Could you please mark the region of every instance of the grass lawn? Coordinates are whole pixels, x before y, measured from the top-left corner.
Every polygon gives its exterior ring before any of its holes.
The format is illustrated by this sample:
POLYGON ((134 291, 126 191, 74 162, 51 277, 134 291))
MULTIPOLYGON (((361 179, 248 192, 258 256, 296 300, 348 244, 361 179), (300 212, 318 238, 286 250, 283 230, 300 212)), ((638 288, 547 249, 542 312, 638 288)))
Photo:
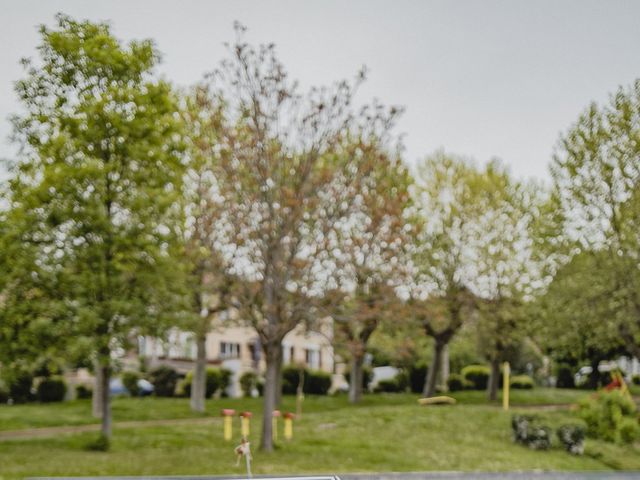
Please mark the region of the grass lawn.
MULTIPOLYGON (((640 445, 626 447, 588 440, 586 456, 573 457, 556 446, 548 452, 538 452, 513 444, 510 438, 510 414, 493 405, 478 404, 473 392, 461 392, 459 406, 421 407, 416 404, 417 396, 404 394, 368 395, 359 406, 348 405, 344 397, 310 397, 306 399, 304 417, 295 423, 295 436, 292 442, 280 442, 275 453, 267 454, 257 451, 260 418, 257 414, 252 420, 251 442, 254 447, 254 473, 321 473, 441 470, 527 470, 534 469, 561 470, 640 469, 640 445)), ((237 442, 227 443, 222 440, 222 423, 218 415, 220 409, 226 407, 259 412, 259 401, 254 399, 233 399, 212 400, 207 403, 208 419, 199 419, 190 413, 187 399, 117 399, 114 403, 115 421, 195 417, 190 424, 152 425, 133 428, 115 427, 112 448, 108 453, 85 451, 85 445, 97 436, 90 432, 37 439, 0 441, 0 478, 7 480, 40 475, 161 475, 242 474, 242 467, 235 467, 233 448, 237 442)), ((0 407, 0 425, 4 429, 61 424, 76 425, 96 422, 90 416, 90 401, 80 401, 67 404, 0 407)), ((579 391, 577 396, 563 392, 557 397, 541 389, 531 392, 518 391, 513 400, 531 410, 532 398, 542 399, 541 403, 556 404, 571 401, 585 393, 579 391)), ((575 420, 569 410, 541 410, 545 422, 553 427, 575 420)), ((294 398, 284 398, 283 410, 293 410, 294 398)))

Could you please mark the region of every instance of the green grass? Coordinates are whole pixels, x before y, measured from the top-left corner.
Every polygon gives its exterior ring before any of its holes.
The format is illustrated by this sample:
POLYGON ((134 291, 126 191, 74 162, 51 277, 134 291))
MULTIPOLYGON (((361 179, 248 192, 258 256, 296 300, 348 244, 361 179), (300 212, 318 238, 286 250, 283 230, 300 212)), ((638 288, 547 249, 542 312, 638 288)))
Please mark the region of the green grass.
MULTIPOLYGON (((257 414, 252 420, 251 442, 254 449, 254 473, 265 474, 288 473, 318 473, 442 470, 565 470, 640 469, 640 445, 626 447, 588 440, 586 456, 571 456, 556 446, 550 451, 538 452, 513 444, 510 437, 510 414, 493 405, 473 404, 480 400, 470 392, 461 392, 459 406, 421 407, 416 404, 417 396, 404 394, 368 395, 359 406, 348 405, 344 397, 308 397, 305 401, 303 418, 295 422, 295 436, 293 442, 281 442, 275 452, 267 454, 257 451, 260 418, 257 414)), ((207 402, 207 420, 195 420, 190 424, 152 425, 135 428, 115 427, 112 448, 108 453, 85 451, 86 444, 97 436, 93 432, 27 440, 0 441, 0 479, 12 480, 28 476, 57 475, 167 475, 242 474, 242 468, 236 467, 233 451, 236 442, 223 442, 219 408, 228 407, 260 413, 259 399, 221 399, 207 402)), ((90 417, 90 402, 75 402, 70 404, 0 407, 0 422, 27 426, 67 422, 74 425, 95 422, 90 417), (18 420, 19 416, 30 413, 37 418, 18 420)), ((191 417, 186 399, 117 399, 114 403, 115 421, 191 417)), ((540 411, 545 423, 553 427, 575 420, 568 409, 540 411)), ((530 402, 518 393, 515 398, 530 413, 530 402)), ((284 398, 283 410, 293 410, 294 398, 284 398)), ((561 401, 547 401, 550 395, 540 391, 533 397, 555 404, 561 401)), ((564 402, 572 395, 561 393, 564 402)))

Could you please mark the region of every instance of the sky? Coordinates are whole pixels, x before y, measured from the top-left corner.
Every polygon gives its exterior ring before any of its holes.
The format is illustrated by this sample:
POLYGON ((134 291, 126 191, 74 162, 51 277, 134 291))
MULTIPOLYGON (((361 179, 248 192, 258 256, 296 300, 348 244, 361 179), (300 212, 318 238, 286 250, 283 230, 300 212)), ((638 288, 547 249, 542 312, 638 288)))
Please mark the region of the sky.
POLYGON ((518 178, 549 179, 548 168, 557 139, 592 101, 605 102, 617 88, 631 84, 640 74, 640 2, 615 0, 605 2, 589 0, 538 1, 508 0, 463 1, 377 0, 278 0, 243 1, 87 0, 0 0, 0 158, 14 158, 18 149, 7 140, 11 130, 8 116, 21 110, 12 86, 23 74, 18 59, 37 56, 38 24, 52 24, 58 11, 77 18, 110 21, 115 35, 124 40, 153 38, 164 59, 158 70, 163 76, 182 87, 197 82, 226 55, 223 43, 234 39, 233 23, 236 19, 249 28, 247 39, 252 43, 275 43, 280 57, 292 77, 300 80, 302 86, 322 85, 354 76, 362 65, 368 66, 369 78, 359 97, 363 102, 374 98, 406 109, 396 131, 404 136, 406 162, 413 164, 439 148, 484 162, 494 158, 501 158, 518 178))

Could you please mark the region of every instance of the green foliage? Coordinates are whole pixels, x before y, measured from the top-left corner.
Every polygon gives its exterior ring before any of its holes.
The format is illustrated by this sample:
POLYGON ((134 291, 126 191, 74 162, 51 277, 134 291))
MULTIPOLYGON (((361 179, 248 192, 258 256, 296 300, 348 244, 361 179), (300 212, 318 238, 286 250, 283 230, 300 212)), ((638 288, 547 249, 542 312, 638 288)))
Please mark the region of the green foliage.
POLYGON ((447 383, 448 391, 453 392, 459 391, 471 388, 472 384, 467 380, 460 374, 453 373, 448 376, 447 383))
MULTIPOLYGON (((371 368, 367 367, 363 367, 362 375, 363 381, 362 389, 364 392, 368 391, 369 386, 373 378, 373 372, 371 368)), ((350 383, 351 372, 350 370, 345 373, 345 380, 350 383)))
POLYGON ((510 378, 510 384, 511 388, 518 389, 534 389, 534 381, 530 376, 526 375, 517 375, 510 378))
POLYGON ((8 391, 2 383, 0 383, 0 405, 6 404, 9 399, 9 393, 8 391))
POLYGON ((422 393, 425 383, 428 372, 428 367, 424 364, 418 364, 416 365, 411 365, 409 368, 409 385, 412 393, 422 393))
POLYGON ((251 397, 254 389, 258 389, 260 392, 259 385, 260 379, 256 373, 252 371, 247 371, 241 375, 239 381, 242 392, 245 397, 251 397))
POLYGON ((461 372, 462 377, 470 384, 472 389, 483 390, 487 388, 487 386, 490 374, 490 368, 485 365, 470 365, 463 368, 461 372))
MULTIPOLYGON (((304 374, 303 393, 307 394, 326 395, 331 387, 331 375, 325 372, 316 370, 309 370, 305 368, 303 370, 304 374)), ((299 384, 300 374, 300 367, 289 366, 284 368, 282 372, 283 378, 282 386, 283 388, 283 394, 291 395, 296 393, 299 384)))
POLYGON ((76 398, 79 399, 88 399, 92 397, 93 391, 91 387, 86 385, 81 384, 76 386, 76 398))
MULTIPOLYGON (((230 370, 217 368, 206 368, 206 381, 205 394, 206 398, 210 398, 218 391, 222 396, 229 384, 231 374, 230 370)), ((182 382, 181 386, 184 395, 189 396, 191 393, 191 387, 193 375, 193 371, 189 371, 182 382)))
POLYGON ((174 396, 179 376, 177 372, 173 368, 166 366, 159 366, 151 371, 149 374, 149 379, 154 387, 154 395, 161 397, 170 397, 174 396))
POLYGON ((636 438, 638 431, 638 423, 636 406, 632 399, 618 390, 613 390, 609 392, 602 391, 583 400, 579 404, 579 415, 585 422, 587 426, 587 434, 592 437, 611 442, 622 443, 628 443, 636 438))
POLYGON ((539 417, 534 415, 513 415, 511 423, 512 429, 512 435, 514 442, 519 443, 535 450, 548 450, 551 446, 551 430, 548 426, 541 425, 539 417))
POLYGON ((131 396, 138 396, 140 393, 138 385, 138 380, 140 380, 141 376, 139 372, 131 371, 124 371, 121 376, 123 385, 127 390, 131 396))
POLYGON ((584 451, 585 428, 580 425, 573 425, 567 424, 559 427, 556 432, 557 436, 561 443, 568 452, 575 455, 582 455, 584 451))
POLYGON ((556 375, 557 378, 556 383, 556 388, 575 388, 575 384, 573 370, 570 365, 566 364, 560 364, 557 366, 556 375))
POLYGON ((9 395, 14 403, 25 403, 34 400, 33 387, 33 375, 27 371, 21 371, 14 374, 13 378, 9 382, 9 395))
POLYGON ((58 402, 63 401, 67 390, 67 386, 66 383, 62 377, 55 376, 42 379, 38 384, 36 391, 36 396, 37 400, 44 403, 51 402, 58 402))
POLYGON ((633 375, 631 380, 633 385, 640 385, 640 375, 636 374, 637 375, 633 375))

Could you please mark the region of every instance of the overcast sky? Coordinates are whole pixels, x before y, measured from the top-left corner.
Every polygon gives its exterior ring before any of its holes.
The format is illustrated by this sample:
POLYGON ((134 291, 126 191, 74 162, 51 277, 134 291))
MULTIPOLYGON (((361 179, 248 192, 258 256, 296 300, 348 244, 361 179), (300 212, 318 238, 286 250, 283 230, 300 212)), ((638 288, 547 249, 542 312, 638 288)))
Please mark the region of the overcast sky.
POLYGON ((110 20, 119 39, 153 38, 164 57, 160 72, 175 83, 186 86, 201 79, 225 54, 223 42, 233 40, 233 20, 239 20, 249 28, 249 42, 274 42, 291 76, 300 80, 303 85, 324 84, 353 75, 363 63, 370 69, 369 81, 361 93, 362 100, 376 97, 385 103, 405 106, 406 110, 397 132, 405 134, 406 160, 411 163, 439 148, 485 161, 496 156, 504 160, 518 177, 548 178, 547 166, 559 133, 567 128, 591 101, 605 101, 610 93, 640 77, 640 2, 628 1, 404 1, 276 1, 48 0, 0 0, 0 158, 14 157, 16 149, 7 140, 10 130, 8 115, 19 110, 12 83, 22 75, 19 58, 36 54, 38 23, 52 24, 56 11, 91 20, 110 20))

